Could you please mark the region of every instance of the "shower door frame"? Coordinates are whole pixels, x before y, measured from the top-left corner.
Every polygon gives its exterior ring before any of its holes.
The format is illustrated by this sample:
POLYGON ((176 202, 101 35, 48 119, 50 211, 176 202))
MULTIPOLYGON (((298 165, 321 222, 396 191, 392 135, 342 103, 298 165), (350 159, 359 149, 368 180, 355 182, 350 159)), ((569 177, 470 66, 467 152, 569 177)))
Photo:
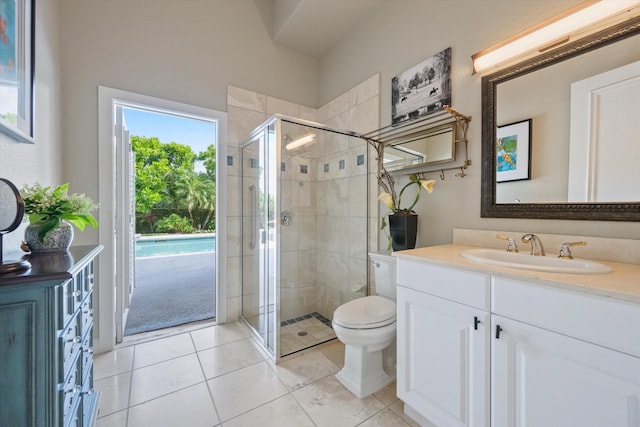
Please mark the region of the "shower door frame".
MULTIPOLYGON (((272 258, 267 254, 267 261, 264 274, 269 281, 269 267, 273 272, 273 281, 269 284, 274 287, 265 292, 263 304, 265 308, 263 315, 263 320, 266 330, 263 335, 244 315, 244 285, 245 237, 244 205, 241 210, 242 214, 241 239, 241 310, 240 317, 276 363, 282 358, 290 355, 282 355, 280 343, 281 313, 281 258, 281 241, 282 225, 280 219, 282 209, 282 172, 281 168, 282 156, 282 122, 313 128, 324 131, 362 139, 364 144, 367 144, 366 139, 356 132, 336 129, 322 124, 292 117, 276 114, 255 128, 250 137, 240 145, 241 159, 241 188, 243 204, 247 201, 244 196, 245 178, 245 169, 249 165, 244 157, 245 149, 254 142, 262 133, 268 136, 264 138, 265 146, 262 155, 272 156, 273 162, 267 157, 265 164, 275 169, 271 174, 265 172, 265 187, 270 189, 271 181, 275 179, 276 183, 273 207, 273 215, 274 249, 272 258), (269 296, 272 292, 275 299, 272 321, 269 321, 269 296), (269 134, 268 128, 274 124, 274 132, 269 134)), ((267 219, 265 231, 265 241, 269 241, 269 234, 268 199, 264 199, 267 219)), ((365 281, 368 285, 369 268, 365 270, 365 281)), ((370 251, 367 238, 365 252, 370 251)), ((367 203, 367 219, 369 216, 369 204, 367 203)), ((366 154, 367 160, 365 164, 368 165, 368 148, 366 154)), ((366 286, 365 294, 368 294, 368 286, 366 286)), ((368 182, 365 190, 368 195, 368 182)), ((369 265, 367 260, 364 265, 369 265)))
MULTIPOLYGON (((244 156, 246 148, 261 138, 263 146, 259 148, 259 158, 258 167, 264 167, 260 173, 264 180, 265 195, 263 208, 261 213, 265 226, 262 233, 254 223, 257 219, 253 217, 255 207, 252 207, 252 236, 254 243, 259 245, 263 237, 266 244, 263 249, 258 247, 259 257, 267 261, 259 264, 259 286, 266 282, 266 290, 261 297, 258 309, 262 306, 264 311, 257 315, 262 317, 263 331, 258 330, 252 322, 244 316, 245 296, 244 291, 245 271, 244 267, 246 238, 245 234, 244 205, 242 209, 241 244, 241 319, 249 328, 265 350, 277 361, 280 357, 280 312, 278 302, 280 297, 278 284, 280 279, 280 258, 278 250, 280 246, 280 223, 276 219, 279 214, 280 192, 280 169, 274 166, 279 164, 281 159, 280 146, 281 123, 279 117, 274 116, 257 127, 246 141, 240 146, 242 171, 241 181, 243 205, 246 199, 244 195, 247 161, 244 156), (274 225, 274 236, 273 251, 272 246, 269 242, 269 224, 272 220, 274 225), (273 218, 269 217, 269 197, 273 193, 273 218), (278 188, 271 190, 271 184, 274 179, 278 188), (273 307, 273 320, 269 319, 270 307, 273 307), (274 133, 268 130, 274 124, 274 133), (270 160, 275 154, 275 161, 270 160), (274 300, 270 301, 271 295, 274 300)), ((254 202, 260 211, 259 195, 254 195, 259 198, 254 202)))

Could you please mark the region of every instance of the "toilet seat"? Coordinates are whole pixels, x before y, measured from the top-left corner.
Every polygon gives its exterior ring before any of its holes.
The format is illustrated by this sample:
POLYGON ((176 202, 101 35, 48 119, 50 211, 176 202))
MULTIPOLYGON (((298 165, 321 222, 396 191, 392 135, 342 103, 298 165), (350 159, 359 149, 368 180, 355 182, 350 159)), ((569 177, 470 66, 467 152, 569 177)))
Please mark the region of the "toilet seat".
POLYGON ((390 324, 396 322, 396 303, 388 299, 378 296, 367 296, 350 301, 342 305, 335 310, 333 320, 335 324, 344 328, 353 329, 373 329, 382 327, 390 324))

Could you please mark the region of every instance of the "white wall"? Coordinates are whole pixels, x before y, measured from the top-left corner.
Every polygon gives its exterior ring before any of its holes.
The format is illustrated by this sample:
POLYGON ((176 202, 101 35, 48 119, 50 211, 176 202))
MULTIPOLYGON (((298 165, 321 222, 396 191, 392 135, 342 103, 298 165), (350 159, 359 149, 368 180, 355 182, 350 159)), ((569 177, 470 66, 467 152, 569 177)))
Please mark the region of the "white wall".
POLYGON ((447 47, 452 47, 452 106, 464 114, 472 116, 469 131, 470 157, 473 163, 464 179, 455 178, 449 173, 445 181, 438 180, 433 193, 422 198, 418 205, 419 227, 418 246, 452 242, 453 227, 514 230, 526 229, 537 232, 633 238, 640 239, 640 223, 622 222, 503 219, 484 219, 480 217, 481 147, 481 75, 471 75, 471 55, 577 4, 581 0, 450 0, 446 1, 393 1, 356 29, 323 57, 321 64, 320 101, 324 102, 353 86, 373 72, 381 72, 381 119, 383 125, 390 123, 391 105, 391 78, 396 75, 447 47))
MULTIPOLYGON (((0 133, 0 177, 9 179, 20 189, 26 184, 32 184, 37 181, 43 185, 60 185, 61 131, 60 120, 61 116, 60 107, 61 93, 60 86, 61 64, 60 23, 60 5, 58 0, 39 1, 36 8, 35 69, 35 79, 34 96, 36 101, 34 108, 34 130, 35 144, 25 144, 17 142, 0 133)), ((4 254, 19 250, 20 241, 23 239, 25 223, 15 231, 6 235, 3 240, 4 254)))
MULTIPOLYGON (((434 192, 420 201, 421 224, 418 245, 450 242, 453 227, 532 229, 538 231, 620 237, 640 237, 640 224, 612 222, 480 219, 480 139, 481 119, 480 76, 472 76, 470 55, 577 4, 581 0, 509 0, 393 1, 329 51, 320 61, 274 45, 253 1, 205 0, 134 0, 130 1, 62 0, 63 78, 63 101, 64 179, 83 187, 76 189, 95 196, 98 161, 96 143, 96 88, 99 84, 220 110, 226 110, 226 84, 232 85, 311 107, 325 104, 377 72, 381 73, 381 124, 386 124, 390 115, 390 78, 450 45, 453 50, 453 107, 472 117, 469 133, 472 164, 465 179, 448 178, 438 183, 434 192)), ((91 229, 79 238, 95 243, 97 234, 91 229)))
MULTIPOLYGON (((316 104, 318 85, 318 64, 316 60, 273 44, 252 1, 206 0, 136 0, 130 1, 62 0, 63 81, 63 134, 64 146, 63 177, 77 184, 76 191, 97 197, 99 160, 97 145, 97 89, 100 85, 226 112, 226 85, 232 84, 309 105, 316 104)), ((91 230, 77 236, 77 243, 97 243, 97 232, 91 230)))

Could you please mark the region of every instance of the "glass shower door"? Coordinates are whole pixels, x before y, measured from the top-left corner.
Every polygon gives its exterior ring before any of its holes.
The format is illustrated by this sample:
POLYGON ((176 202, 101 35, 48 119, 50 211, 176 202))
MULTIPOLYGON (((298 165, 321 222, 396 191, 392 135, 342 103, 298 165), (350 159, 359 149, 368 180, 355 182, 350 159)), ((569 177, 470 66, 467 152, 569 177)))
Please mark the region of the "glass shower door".
POLYGON ((243 196, 242 219, 242 316, 253 328, 260 337, 264 346, 275 354, 276 296, 275 290, 277 263, 275 223, 275 213, 277 172, 273 166, 272 156, 275 152, 273 146, 275 139, 275 125, 271 124, 255 134, 254 138, 242 148, 242 188, 243 196))
POLYGON ((242 315, 266 343, 267 330, 264 317, 265 310, 264 275, 265 265, 264 254, 261 250, 259 233, 263 219, 260 208, 260 195, 264 193, 264 166, 261 154, 264 150, 264 131, 242 149, 242 190, 243 194, 242 223, 242 315))

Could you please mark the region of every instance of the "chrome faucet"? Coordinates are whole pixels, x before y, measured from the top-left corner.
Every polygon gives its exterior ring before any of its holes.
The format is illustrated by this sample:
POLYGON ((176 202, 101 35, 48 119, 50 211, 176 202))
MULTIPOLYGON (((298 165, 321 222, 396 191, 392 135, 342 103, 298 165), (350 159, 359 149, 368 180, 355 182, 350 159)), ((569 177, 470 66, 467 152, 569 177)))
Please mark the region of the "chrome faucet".
POLYGON ((537 256, 543 256, 545 255, 542 243, 536 235, 532 233, 527 233, 522 238, 522 242, 527 243, 531 243, 531 250, 530 254, 537 256))
POLYGON ((499 234, 495 236, 499 239, 507 241, 507 247, 506 251, 508 252, 512 252, 516 253, 519 252, 517 246, 517 245, 514 239, 510 237, 499 234))
POLYGON ((570 249, 570 247, 575 246, 583 246, 587 245, 587 242, 583 241, 579 241, 577 242, 573 242, 563 243, 561 246, 558 257, 560 258, 567 259, 573 259, 572 253, 570 249))

